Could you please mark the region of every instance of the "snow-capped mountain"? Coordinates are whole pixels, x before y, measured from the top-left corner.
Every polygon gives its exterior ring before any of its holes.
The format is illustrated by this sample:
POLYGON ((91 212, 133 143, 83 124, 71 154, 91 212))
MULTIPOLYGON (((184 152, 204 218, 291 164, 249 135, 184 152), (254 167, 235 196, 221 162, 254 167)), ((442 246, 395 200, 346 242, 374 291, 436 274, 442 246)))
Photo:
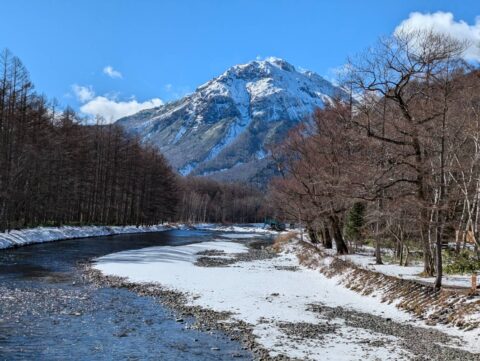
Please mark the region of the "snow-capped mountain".
POLYGON ((128 132, 140 136, 144 142, 153 144, 159 148, 171 163, 181 174, 208 175, 220 179, 250 180, 260 182, 271 174, 266 148, 269 144, 280 141, 293 126, 310 116, 316 107, 322 107, 336 97, 346 97, 345 92, 314 72, 299 70, 284 60, 276 58, 271 58, 261 61, 253 61, 247 64, 234 66, 218 77, 197 88, 195 92, 179 100, 117 120, 128 132))

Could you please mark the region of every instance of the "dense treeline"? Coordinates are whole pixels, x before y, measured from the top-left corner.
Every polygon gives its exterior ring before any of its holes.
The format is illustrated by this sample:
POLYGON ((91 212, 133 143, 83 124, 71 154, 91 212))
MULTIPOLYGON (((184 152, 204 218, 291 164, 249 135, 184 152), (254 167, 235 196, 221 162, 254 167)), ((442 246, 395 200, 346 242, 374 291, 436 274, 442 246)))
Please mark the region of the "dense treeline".
POLYGON ((229 223, 239 223, 262 222, 264 219, 263 211, 264 199, 264 194, 259 190, 253 186, 235 183, 221 183, 211 179, 198 177, 187 177, 182 180, 182 190, 180 200, 178 215, 180 220, 191 223, 200 222, 229 223))
POLYGON ((329 248, 334 240, 338 253, 347 253, 362 240, 371 239, 375 242, 377 264, 382 262, 380 247, 390 245, 401 265, 408 263, 409 249, 422 253, 425 275, 436 275, 436 288, 441 287, 443 264, 443 249, 447 242, 453 244, 457 253, 470 242, 478 250, 479 245, 480 183, 480 73, 461 58, 468 45, 430 31, 398 33, 380 42, 348 65, 344 83, 352 92, 351 102, 340 101, 314 114, 313 121, 294 130, 283 144, 272 152, 283 176, 273 181, 270 188, 272 200, 281 208, 286 218, 298 219, 305 223, 313 241, 321 241, 329 248))
POLYGON ((68 109, 60 113, 42 96, 35 93, 27 71, 18 59, 5 49, 0 56, 0 231, 44 224, 107 224, 115 225, 128 224, 151 224, 174 219, 178 197, 176 177, 161 154, 154 149, 142 146, 138 140, 127 137, 119 127, 114 125, 82 125, 72 110, 68 109))

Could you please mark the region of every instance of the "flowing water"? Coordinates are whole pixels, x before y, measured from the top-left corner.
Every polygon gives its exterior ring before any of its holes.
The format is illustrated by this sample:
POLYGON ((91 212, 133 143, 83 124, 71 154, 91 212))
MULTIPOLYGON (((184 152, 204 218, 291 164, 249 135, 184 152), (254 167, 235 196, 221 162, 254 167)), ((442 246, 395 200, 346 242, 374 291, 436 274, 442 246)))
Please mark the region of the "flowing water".
POLYGON ((187 328, 193 321, 188 319, 183 323, 176 322, 174 314, 152 298, 139 296, 125 289, 97 288, 83 281, 78 264, 103 255, 124 250, 163 245, 180 245, 213 240, 217 234, 207 231, 175 230, 166 232, 123 235, 70 240, 33 245, 16 249, 0 250, 0 360, 200 360, 252 359, 252 355, 243 349, 239 343, 218 332, 202 332, 187 328))

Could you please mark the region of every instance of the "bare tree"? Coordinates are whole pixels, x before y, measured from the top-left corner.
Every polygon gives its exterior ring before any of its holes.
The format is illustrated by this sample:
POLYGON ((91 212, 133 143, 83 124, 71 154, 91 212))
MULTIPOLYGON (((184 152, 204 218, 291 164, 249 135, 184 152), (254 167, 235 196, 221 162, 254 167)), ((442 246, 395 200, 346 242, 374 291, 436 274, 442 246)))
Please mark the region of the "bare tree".
POLYGON ((452 79, 465 68, 461 56, 467 44, 455 40, 445 35, 438 34, 432 31, 419 31, 417 32, 401 32, 389 38, 382 39, 379 44, 354 61, 350 61, 348 81, 353 91, 359 95, 361 99, 357 107, 358 115, 352 119, 356 125, 365 131, 366 135, 384 143, 391 162, 395 164, 397 177, 392 180, 392 184, 405 183, 414 187, 414 195, 420 210, 420 235, 423 240, 425 273, 431 276, 435 270, 432 253, 432 245, 435 244, 437 276, 436 286, 441 287, 441 248, 444 217, 442 212, 445 198, 445 168, 446 156, 445 139, 449 113, 448 106, 452 92, 452 79), (435 233, 435 242, 431 240, 435 233), (432 173, 432 166, 436 169, 432 173))

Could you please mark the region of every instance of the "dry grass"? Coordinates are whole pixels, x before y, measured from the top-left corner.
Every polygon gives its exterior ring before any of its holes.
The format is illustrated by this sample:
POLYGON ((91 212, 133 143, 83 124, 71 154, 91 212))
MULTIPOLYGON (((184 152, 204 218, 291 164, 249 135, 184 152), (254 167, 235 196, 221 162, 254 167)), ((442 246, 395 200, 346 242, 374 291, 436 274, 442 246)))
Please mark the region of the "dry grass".
POLYGON ((291 232, 279 234, 272 245, 272 249, 276 252, 281 252, 285 245, 292 240, 296 238, 298 234, 296 233, 298 232, 291 232))

